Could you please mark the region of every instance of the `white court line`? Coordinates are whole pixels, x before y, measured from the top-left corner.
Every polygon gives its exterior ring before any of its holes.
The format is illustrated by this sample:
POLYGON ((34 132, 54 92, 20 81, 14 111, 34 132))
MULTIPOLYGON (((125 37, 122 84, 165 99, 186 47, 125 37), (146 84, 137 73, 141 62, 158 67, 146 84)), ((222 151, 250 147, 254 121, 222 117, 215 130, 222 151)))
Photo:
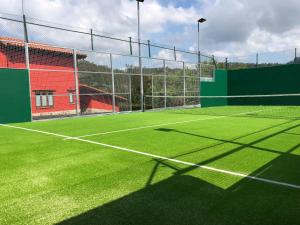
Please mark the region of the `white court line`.
MULTIPOLYGON (((240 113, 233 114, 221 116, 213 116, 208 118, 204 118, 191 120, 182 121, 174 122, 159 124, 152 125, 146 126, 137 127, 133 128, 123 129, 105 132, 91 134, 74 137, 75 138, 81 138, 90 137, 94 136, 111 134, 115 133, 119 133, 128 131, 132 131, 137 130, 163 126, 181 124, 193 122, 208 120, 219 119, 234 116, 244 115, 250 113, 254 113, 271 110, 275 110, 273 109, 265 109, 263 110, 251 111, 240 113)), ((68 138, 65 139, 65 140, 74 138, 72 137, 68 138)))
MULTIPOLYGON (((288 187, 296 189, 300 189, 300 185, 291 184, 289 183, 272 180, 258 177, 254 176, 250 176, 246 174, 225 170, 207 166, 197 164, 180 160, 169 158, 162 156, 157 155, 138 151, 122 147, 106 144, 102 143, 74 137, 73 140, 77 140, 78 141, 92 144, 119 150, 123 151, 137 154, 147 156, 158 159, 160 159, 177 163, 190 166, 201 168, 207 170, 230 175, 249 179, 271 184, 288 187)), ((69 136, 43 131, 15 126, 3 124, 0 124, 0 126, 17 129, 33 132, 37 133, 41 133, 46 135, 50 135, 59 137, 68 138, 69 136)))

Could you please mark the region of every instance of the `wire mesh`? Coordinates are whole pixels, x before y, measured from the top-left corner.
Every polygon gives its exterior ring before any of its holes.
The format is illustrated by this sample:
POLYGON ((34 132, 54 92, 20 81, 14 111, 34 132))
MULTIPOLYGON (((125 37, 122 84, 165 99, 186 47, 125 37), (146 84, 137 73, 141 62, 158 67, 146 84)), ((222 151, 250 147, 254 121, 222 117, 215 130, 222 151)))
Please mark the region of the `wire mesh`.
POLYGON ((25 55, 25 46, 24 42, 13 41, 10 39, 4 38, 0 38, 0 68, 20 69, 24 69, 26 68, 25 55))
MULTIPOLYGON (((167 88, 166 94, 172 96, 184 96, 184 67, 183 62, 167 61, 166 62, 166 84, 167 88)), ((167 107, 173 107, 180 106, 184 105, 184 98, 179 98, 181 99, 167 99, 167 107)))
MULTIPOLYGON (((143 67, 144 87, 144 94, 147 95, 160 95, 164 93, 164 89, 165 85, 164 86, 165 74, 165 66, 164 60, 154 59, 143 58, 142 63, 143 67)), ((147 98, 145 98, 145 106, 147 109, 150 108, 163 107, 164 105, 164 100, 162 99, 153 99, 149 102, 147 98)))
POLYGON ((85 50, 91 49, 91 38, 89 29, 77 28, 72 27, 40 20, 39 19, 27 17, 27 21, 28 41, 33 42, 46 43, 50 45, 61 46, 72 48, 76 47, 78 49, 87 49, 85 50))
POLYGON ((100 53, 88 51, 80 51, 77 55, 78 80, 78 84, 80 101, 80 113, 84 115, 89 114, 107 113, 116 112, 120 111, 117 106, 114 110, 113 99, 113 83, 111 61, 109 54, 100 53), (82 55, 84 57, 79 58, 78 55, 82 55))
POLYGON ((69 49, 53 47, 39 44, 33 44, 28 44, 29 64, 30 85, 32 112, 33 119, 41 119, 65 116, 63 117, 76 115, 77 111, 76 80, 74 69, 74 58, 73 51, 69 49))
POLYGON ((24 30, 23 17, 18 15, 8 14, 0 13, 0 37, 3 38, 16 38, 20 41, 24 40, 24 30))
POLYGON ((195 98, 185 98, 184 100, 185 105, 199 105, 199 100, 198 96, 200 96, 200 74, 198 64, 191 64, 185 63, 185 85, 184 96, 195 96, 195 98))

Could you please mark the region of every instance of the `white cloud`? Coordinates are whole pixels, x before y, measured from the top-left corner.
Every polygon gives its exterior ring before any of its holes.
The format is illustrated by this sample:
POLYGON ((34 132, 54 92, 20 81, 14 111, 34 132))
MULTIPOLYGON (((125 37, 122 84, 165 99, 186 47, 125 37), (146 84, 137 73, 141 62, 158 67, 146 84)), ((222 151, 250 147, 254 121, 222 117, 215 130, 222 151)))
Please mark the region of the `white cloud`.
MULTIPOLYGON (((159 51, 154 57, 155 58, 159 58, 164 59, 173 60, 175 59, 174 52, 170 50, 163 49, 159 51)), ((179 61, 185 61, 184 57, 183 56, 180 52, 176 52, 176 60, 179 61)))
MULTIPOLYGON (((147 0, 141 6, 142 38, 170 45, 193 50, 197 49, 197 36, 196 19, 200 16, 206 17, 208 21, 201 25, 201 50, 219 56, 238 55, 252 53, 259 51, 274 51, 294 48, 300 45, 299 35, 300 31, 300 4, 299 0, 238 0, 203 0, 189 7, 175 7, 176 4, 163 4, 158 0, 147 0)), ((58 23, 65 24, 75 27, 82 27, 87 28, 92 27, 100 33, 108 33, 116 37, 126 38, 130 36, 135 37, 137 28, 136 9, 136 0, 130 0, 42 0, 25 0, 26 5, 25 9, 28 16, 58 23)), ((88 37, 80 35, 69 34, 56 31, 43 29, 35 32, 35 38, 49 42, 60 42, 64 45, 71 45, 75 47, 89 47, 88 37)), ((127 43, 123 43, 98 39, 96 48, 109 51, 120 51, 129 54, 129 47, 127 43)), ((21 0, 0 0, 1 12, 21 14, 21 0)), ((160 51, 156 56, 173 58, 168 51, 160 51)), ((0 22, 1 30, 8 29, 8 26, 0 22)), ((17 30, 11 29, 11 33, 17 30)), ((178 58, 183 57, 178 54, 178 58)))

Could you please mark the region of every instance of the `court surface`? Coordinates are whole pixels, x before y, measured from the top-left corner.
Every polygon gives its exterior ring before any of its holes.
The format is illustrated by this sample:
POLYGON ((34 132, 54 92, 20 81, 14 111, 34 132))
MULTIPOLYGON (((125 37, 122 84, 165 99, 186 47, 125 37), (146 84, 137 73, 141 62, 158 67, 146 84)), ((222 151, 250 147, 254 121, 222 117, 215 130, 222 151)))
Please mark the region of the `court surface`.
POLYGON ((0 224, 172 224, 300 224, 300 107, 233 106, 235 107, 222 107, 183 109, 89 117, 0 125, 0 224))

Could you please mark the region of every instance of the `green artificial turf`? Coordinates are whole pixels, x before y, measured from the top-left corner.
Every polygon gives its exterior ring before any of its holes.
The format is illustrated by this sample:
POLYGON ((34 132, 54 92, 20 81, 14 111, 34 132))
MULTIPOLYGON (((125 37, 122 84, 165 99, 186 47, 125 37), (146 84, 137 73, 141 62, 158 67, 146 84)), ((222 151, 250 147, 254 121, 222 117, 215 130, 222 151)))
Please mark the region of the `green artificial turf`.
POLYGON ((17 124, 9 125, 73 137, 99 133, 113 132, 81 138, 93 143, 32 131, 0 126, 0 224, 98 224, 102 225, 135 224, 205 224, 209 225, 268 224, 300 224, 300 189, 226 174, 176 162, 120 150, 95 144, 101 143, 166 157, 187 162, 300 186, 300 107, 217 107, 204 109, 169 110, 156 112, 137 113, 92 117, 85 117, 17 124), (127 130, 138 127, 145 127, 140 129, 127 130), (125 130, 120 132, 111 131, 125 130))

